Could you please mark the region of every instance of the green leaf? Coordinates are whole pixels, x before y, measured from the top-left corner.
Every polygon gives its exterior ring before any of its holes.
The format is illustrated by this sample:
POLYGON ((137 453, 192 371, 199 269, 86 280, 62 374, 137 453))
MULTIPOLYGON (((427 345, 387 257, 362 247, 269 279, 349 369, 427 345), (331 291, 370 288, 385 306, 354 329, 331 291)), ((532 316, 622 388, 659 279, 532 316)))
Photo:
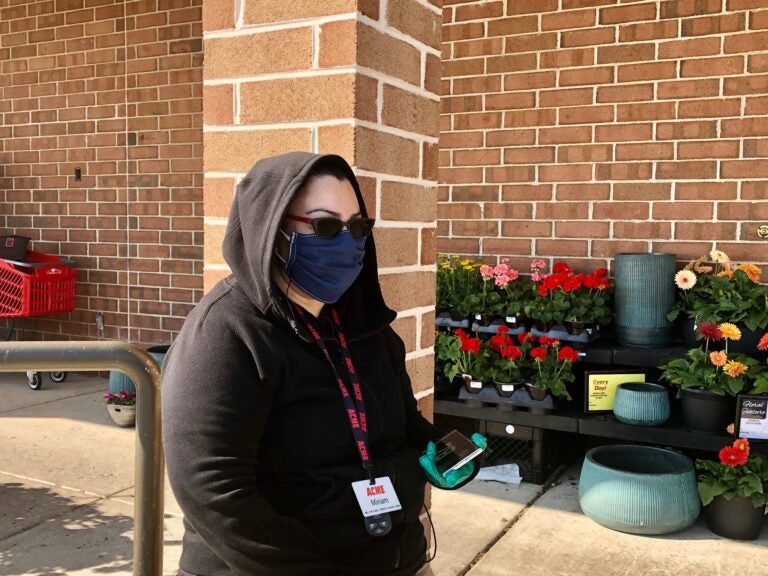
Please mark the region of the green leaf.
POLYGON ((711 478, 702 479, 698 484, 698 491, 702 502, 705 506, 711 503, 714 497, 724 494, 727 490, 727 488, 723 483, 711 478))

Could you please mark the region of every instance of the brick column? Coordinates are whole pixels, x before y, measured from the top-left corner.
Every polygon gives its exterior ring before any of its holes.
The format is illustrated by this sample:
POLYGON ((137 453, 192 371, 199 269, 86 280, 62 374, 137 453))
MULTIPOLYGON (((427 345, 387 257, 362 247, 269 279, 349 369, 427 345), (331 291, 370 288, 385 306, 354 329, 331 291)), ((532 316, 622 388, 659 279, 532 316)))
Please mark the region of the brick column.
POLYGON ((237 183, 257 159, 294 150, 341 154, 358 173, 369 211, 377 218, 376 235, 382 286, 388 303, 400 313, 395 326, 407 344, 408 366, 415 391, 426 413, 431 413, 433 374, 434 246, 440 58, 441 0, 291 0, 213 0, 204 2, 204 124, 205 288, 209 289, 229 272, 220 252, 228 211, 237 183))

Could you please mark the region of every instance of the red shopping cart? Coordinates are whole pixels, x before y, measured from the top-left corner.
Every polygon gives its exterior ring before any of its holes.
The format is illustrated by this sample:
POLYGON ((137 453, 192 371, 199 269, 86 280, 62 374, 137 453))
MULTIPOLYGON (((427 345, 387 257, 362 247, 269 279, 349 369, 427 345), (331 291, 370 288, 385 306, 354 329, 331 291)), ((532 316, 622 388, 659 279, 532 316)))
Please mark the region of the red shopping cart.
MULTIPOLYGON (((18 251, 13 252, 18 259, 11 259, 0 257, 0 319, 10 319, 6 339, 10 340, 16 318, 28 317, 67 312, 74 309, 75 301, 75 285, 76 271, 69 266, 73 261, 26 249, 21 258, 18 258, 18 251)), ((27 373, 29 387, 34 390, 42 388, 42 379, 38 373, 32 371, 27 373)), ((52 372, 48 375, 53 382, 63 382, 66 378, 66 372, 52 372)), ((8 245, 8 238, 17 239, 21 237, 5 237, 3 241, 8 245)), ((0 254, 7 256, 9 252, 5 251, 0 254)))

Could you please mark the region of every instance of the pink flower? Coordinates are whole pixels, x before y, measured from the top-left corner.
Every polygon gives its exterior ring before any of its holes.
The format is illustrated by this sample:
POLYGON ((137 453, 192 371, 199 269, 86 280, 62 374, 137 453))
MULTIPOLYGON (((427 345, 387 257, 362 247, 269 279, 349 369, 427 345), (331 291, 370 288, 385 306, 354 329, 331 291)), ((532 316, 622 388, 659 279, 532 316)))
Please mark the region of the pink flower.
POLYGON ((494 274, 499 275, 505 275, 507 274, 509 270, 509 266, 505 263, 501 263, 494 267, 494 274))
POLYGON ((516 269, 510 268, 509 269, 507 273, 509 280, 513 281, 518 279, 519 277, 519 273, 516 269))
POLYGON ((480 273, 484 280, 486 280, 492 277, 493 275, 493 269, 491 266, 487 265, 482 265, 479 270, 480 273))
POLYGON ((505 274, 501 275, 496 276, 494 281, 496 286, 498 286, 502 288, 506 287, 510 280, 509 276, 505 274))
POLYGON ((534 259, 533 261, 532 259, 530 266, 533 271, 535 269, 542 270, 546 267, 546 262, 542 259, 534 259))
POLYGON ((531 280, 534 282, 538 282, 545 278, 545 276, 541 274, 537 271, 534 271, 531 275, 531 280))

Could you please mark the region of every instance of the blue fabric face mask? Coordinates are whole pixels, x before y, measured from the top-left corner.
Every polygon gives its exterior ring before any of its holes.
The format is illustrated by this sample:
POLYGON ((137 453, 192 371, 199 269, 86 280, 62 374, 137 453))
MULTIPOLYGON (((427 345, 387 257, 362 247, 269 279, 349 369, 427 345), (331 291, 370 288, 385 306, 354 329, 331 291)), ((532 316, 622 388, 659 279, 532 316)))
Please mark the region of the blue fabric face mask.
POLYGON ((354 238, 347 229, 332 237, 320 237, 314 234, 282 233, 289 241, 288 259, 284 261, 284 270, 292 282, 308 295, 317 300, 328 304, 337 302, 354 282, 362 269, 365 252, 365 243, 367 238, 354 238))

